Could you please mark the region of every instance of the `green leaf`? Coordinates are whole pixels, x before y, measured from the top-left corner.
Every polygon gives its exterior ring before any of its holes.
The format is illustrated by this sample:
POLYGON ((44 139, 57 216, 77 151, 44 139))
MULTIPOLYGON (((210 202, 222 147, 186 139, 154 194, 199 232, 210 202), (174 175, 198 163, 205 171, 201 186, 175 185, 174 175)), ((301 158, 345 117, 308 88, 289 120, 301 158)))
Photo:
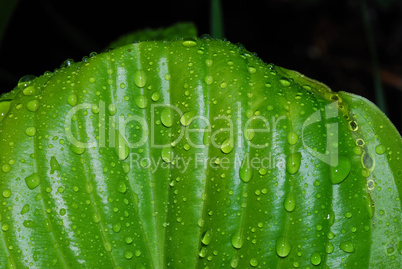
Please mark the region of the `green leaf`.
POLYGON ((365 99, 344 92, 334 93, 327 87, 296 72, 265 63, 251 53, 226 41, 205 39, 181 39, 173 41, 153 41, 130 44, 88 58, 85 62, 71 63, 37 78, 23 78, 13 92, 0 98, 0 122, 0 264, 10 267, 67 268, 251 268, 303 268, 317 266, 325 268, 398 268, 402 267, 401 240, 402 140, 396 129, 376 107, 365 99))

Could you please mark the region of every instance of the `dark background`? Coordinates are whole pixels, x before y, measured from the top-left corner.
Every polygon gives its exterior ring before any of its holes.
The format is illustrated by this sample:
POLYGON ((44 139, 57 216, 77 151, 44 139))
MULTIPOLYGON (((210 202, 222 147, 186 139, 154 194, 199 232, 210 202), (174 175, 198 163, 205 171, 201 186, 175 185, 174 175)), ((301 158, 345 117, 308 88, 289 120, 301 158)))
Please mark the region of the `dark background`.
MULTIPOLYGON (((225 36, 232 43, 242 43, 249 51, 256 52, 264 61, 295 70, 325 83, 335 91, 347 91, 359 94, 375 102, 373 63, 362 11, 362 0, 276 0, 256 1, 232 0, 222 2, 225 36)), ((157 28, 170 25, 182 21, 192 21, 198 26, 199 35, 210 32, 210 10, 209 1, 117 1, 100 1, 20 0, 8 24, 0 49, 0 92, 10 91, 22 76, 28 74, 39 76, 48 70, 52 71, 68 58, 78 61, 84 56, 93 51, 100 52, 113 40, 126 33, 148 27, 157 28)), ((385 95, 389 118, 402 131, 402 0, 364 0, 367 4, 368 19, 378 59, 382 85, 385 95)))

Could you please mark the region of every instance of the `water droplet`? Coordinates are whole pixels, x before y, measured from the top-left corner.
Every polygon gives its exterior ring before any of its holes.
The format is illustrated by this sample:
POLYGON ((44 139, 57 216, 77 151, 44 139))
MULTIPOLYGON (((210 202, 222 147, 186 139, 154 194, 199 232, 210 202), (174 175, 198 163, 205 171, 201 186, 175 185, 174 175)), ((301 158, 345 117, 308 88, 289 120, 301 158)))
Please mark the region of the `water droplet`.
POLYGON ((206 247, 202 247, 200 251, 199 252, 199 257, 203 258, 206 257, 207 253, 207 248, 206 247))
POLYGON ((250 163, 248 159, 248 157, 245 157, 242 162, 241 166, 239 170, 239 175, 242 181, 246 183, 250 181, 252 179, 253 175, 253 170, 250 163))
POLYGON ((345 241, 340 244, 340 249, 347 253, 351 253, 355 251, 354 246, 354 244, 350 241, 345 241))
POLYGON ((189 111, 185 113, 184 113, 180 120, 180 122, 183 126, 187 126, 190 125, 196 115, 196 112, 194 111, 189 111))
POLYGON ((291 245, 288 240, 284 237, 279 237, 276 242, 276 252, 278 256, 283 258, 289 255, 289 254, 291 250, 291 245))
POLYGON ((370 194, 368 192, 365 196, 365 200, 366 208, 368 216, 370 219, 373 218, 375 211, 375 205, 373 200, 372 199, 370 194))
POLYGON ((212 232, 209 230, 205 232, 201 241, 204 245, 209 245, 211 241, 212 232))
POLYGON ((296 201, 293 193, 291 192, 289 192, 286 196, 284 202, 284 207, 286 211, 290 212, 294 211, 296 205, 296 201))
POLYGON ((36 132, 36 128, 34 127, 28 127, 28 129, 27 127, 25 131, 26 135, 33 137, 31 136, 35 136, 36 132))
POLYGON ((101 221, 101 217, 100 217, 99 213, 94 213, 92 217, 92 218, 95 223, 99 223, 101 221))
POLYGON ((313 252, 315 253, 311 254, 310 260, 312 264, 316 266, 320 264, 321 262, 321 255, 317 252, 313 252))
POLYGON ((30 208, 30 205, 29 204, 25 204, 21 210, 20 213, 22 215, 28 212, 29 212, 30 208))
POLYGON ((250 262, 249 262, 252 267, 254 267, 258 266, 258 260, 254 258, 250 259, 250 262))
POLYGON ((244 243, 244 237, 240 228, 232 237, 231 240, 232 246, 237 249, 243 248, 242 247, 244 243))
POLYGON ((28 102, 26 107, 27 109, 28 110, 32 112, 36 112, 38 110, 39 106, 39 101, 37 100, 33 100, 28 102))
POLYGON ((205 146, 209 146, 211 137, 211 132, 209 128, 210 127, 206 127, 204 130, 203 137, 203 143, 205 146))
POLYGON ((35 87, 31 86, 26 87, 23 91, 23 94, 27 96, 29 96, 34 95, 36 90, 35 91, 35 87))
POLYGON ((247 128, 245 131, 244 135, 246 140, 251 141, 255 136, 255 129, 253 128, 247 128))
POLYGON ((114 104, 110 104, 108 107, 108 111, 111 116, 112 114, 112 116, 116 114, 117 109, 115 105, 114 104))
POLYGON ((326 253, 330 254, 331 253, 334 251, 334 246, 331 242, 327 242, 325 249, 326 253))
POLYGON ((4 198, 9 198, 11 195, 11 190, 7 189, 5 190, 4 190, 2 194, 4 198))
POLYGON ((300 152, 298 152, 290 154, 287 160, 286 166, 287 170, 287 172, 291 174, 295 174, 299 170, 301 163, 301 158, 302 156, 300 152))
POLYGON ((126 259, 130 260, 131 258, 132 260, 133 255, 134 254, 130 251, 126 251, 124 255, 126 259))
POLYGON ((9 230, 9 224, 6 223, 2 225, 2 230, 5 232, 9 230))
POLYGON ((165 107, 161 113, 161 120, 162 124, 166 127, 171 127, 173 124, 173 112, 171 108, 170 107, 165 107))
POLYGON ((251 75, 252 74, 256 73, 257 69, 254 67, 250 66, 248 67, 248 71, 251 75))
POLYGON ((213 60, 209 59, 207 59, 206 61, 205 59, 205 64, 207 67, 211 67, 213 64, 213 60))
POLYGON ((151 99, 155 102, 159 100, 160 98, 160 94, 158 92, 154 92, 151 97, 151 99))
POLYGON ((286 79, 281 79, 279 80, 282 86, 286 87, 290 86, 290 82, 286 79))
POLYGON ((5 173, 9 173, 7 172, 11 171, 11 166, 8 164, 3 164, 2 167, 2 171, 5 173))
POLYGON ((340 156, 338 160, 338 165, 335 167, 331 166, 330 169, 330 180, 332 184, 338 184, 342 182, 346 179, 350 172, 351 168, 351 164, 350 159, 342 156, 340 156))
POLYGON ((77 105, 78 99, 77 95, 76 94, 72 94, 68 96, 67 101, 69 105, 73 107, 77 105))
POLYGON ((144 87, 146 85, 147 79, 147 78, 145 73, 146 72, 140 69, 134 73, 134 81, 135 85, 139 87, 140 88, 144 87))
POLYGON ((11 102, 9 101, 0 101, 0 123, 1 123, 8 113, 9 111, 11 102))
POLYGON ((231 152, 233 150, 234 146, 234 142, 232 138, 230 137, 225 140, 224 141, 221 146, 221 150, 222 152, 227 154, 231 152))
POLYGON ((231 263, 230 264, 233 269, 237 268, 237 267, 239 263, 239 258, 236 256, 235 256, 231 259, 231 263))
POLYGON ((294 132, 289 132, 287 136, 287 140, 290 145, 295 145, 297 143, 298 139, 298 135, 294 132))
POLYGON ((183 46, 188 47, 193 47, 197 45, 197 43, 195 41, 191 40, 187 40, 182 42, 183 46))
POLYGON ((172 161, 173 157, 173 150, 172 148, 168 146, 169 147, 164 147, 162 150, 161 156, 162 154, 162 160, 166 162, 166 163, 170 163, 172 161))
POLYGON ((116 141, 115 147, 116 153, 119 159, 119 160, 123 160, 127 159, 130 150, 127 142, 123 136, 122 136, 118 130, 116 130, 116 141))
POLYGON ((84 153, 85 151, 85 146, 81 144, 75 145, 77 144, 71 144, 70 147, 71 150, 76 154, 80 155, 84 153))
POLYGON ((146 96, 142 95, 138 95, 134 97, 134 101, 137 106, 142 109, 146 108, 148 103, 148 98, 147 100, 146 96))
POLYGON ((382 155, 380 154, 384 154, 386 150, 386 148, 382 145, 377 145, 375 149, 376 153, 382 155))
POLYGON ((121 228, 121 223, 119 222, 115 223, 114 223, 112 227, 113 231, 116 233, 120 232, 121 228))
POLYGON ((204 80, 207 85, 211 85, 212 84, 214 80, 212 76, 206 76, 204 80))
POLYGON ((34 189, 39 186, 40 182, 40 178, 38 174, 36 173, 34 173, 29 176, 25 178, 25 182, 29 189, 34 189))
POLYGON ((18 88, 22 89, 27 86, 31 84, 32 82, 36 77, 37 76, 31 75, 24 75, 26 76, 21 77, 17 84, 18 88))
POLYGON ((127 188, 127 187, 124 181, 120 180, 119 182, 118 180, 117 189, 119 192, 124 194, 125 192, 126 194, 127 188))
POLYGON ((52 174, 55 172, 53 171, 60 170, 61 170, 61 168, 57 160, 54 156, 52 156, 50 162, 50 166, 51 170, 50 174, 52 174))

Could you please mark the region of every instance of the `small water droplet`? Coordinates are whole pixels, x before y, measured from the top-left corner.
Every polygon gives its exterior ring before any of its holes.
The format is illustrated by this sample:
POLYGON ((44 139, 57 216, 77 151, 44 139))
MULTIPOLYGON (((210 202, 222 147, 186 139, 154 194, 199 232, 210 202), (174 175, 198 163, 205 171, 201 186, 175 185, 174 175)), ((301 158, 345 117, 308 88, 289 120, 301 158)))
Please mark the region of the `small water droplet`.
POLYGON ((365 195, 365 200, 366 208, 368 216, 370 219, 373 218, 375 211, 375 205, 373 200, 372 199, 370 194, 368 193, 366 194, 365 195))
POLYGON ((148 103, 148 98, 147 100, 146 96, 142 95, 138 95, 134 97, 134 101, 137 106, 138 107, 142 109, 146 108, 148 103))
POLYGON ((26 87, 32 83, 32 81, 37 77, 33 75, 26 75, 22 77, 21 77, 19 81, 18 82, 17 87, 21 89, 22 89, 26 87))
POLYGON ((36 128, 34 127, 28 127, 28 129, 27 127, 25 131, 26 135, 33 137, 31 136, 35 136, 36 132, 36 128))
POLYGON ((101 217, 100 217, 99 213, 94 213, 92 217, 92 218, 95 223, 99 223, 101 221, 101 217))
POLYGON ((239 258, 236 256, 235 256, 231 259, 231 263, 230 264, 233 269, 237 268, 239 263, 239 258))
POLYGON ((70 147, 71 150, 76 154, 80 155, 84 153, 85 151, 85 146, 80 144, 71 144, 70 147))
POLYGON ((11 195, 11 190, 7 189, 5 189, 2 194, 4 198, 9 198, 11 195))
POLYGON ((108 107, 108 111, 111 116, 115 115, 117 110, 116 106, 114 104, 110 104, 108 107))
POLYGON ((39 106, 39 101, 37 100, 33 100, 28 102, 26 107, 28 111, 35 112, 38 110, 39 106))
POLYGON ((332 184, 338 184, 342 182, 346 179, 350 172, 351 168, 351 164, 350 159, 346 157, 340 156, 338 160, 338 165, 335 167, 331 166, 330 169, 330 180, 332 184))
POLYGON ((249 262, 252 267, 254 267, 258 266, 258 260, 254 258, 250 259, 250 262, 249 262))
POLYGON ((132 260, 133 255, 134 254, 130 251, 126 251, 124 255, 126 259, 130 260, 131 258, 132 260))
POLYGON ((234 146, 234 142, 232 138, 230 137, 225 140, 224 141, 221 146, 221 150, 222 152, 227 154, 231 152, 233 150, 234 146))
POLYGON ((203 143, 205 146, 209 146, 211 137, 211 132, 209 128, 210 127, 206 127, 204 130, 203 137, 203 143))
POLYGON ((204 80, 207 85, 211 85, 212 84, 214 80, 212 76, 206 76, 204 80))
POLYGON ((327 242, 325 249, 326 253, 330 254, 331 253, 334 251, 334 246, 331 242, 327 242))
POLYGON ((158 92, 154 92, 151 97, 151 99, 155 102, 159 100, 160 98, 160 94, 158 92))
POLYGON ((375 149, 376 153, 380 155, 385 153, 386 149, 383 145, 377 145, 375 149))
POLYGON ((276 242, 276 252, 278 256, 283 258, 289 255, 289 254, 291 250, 291 245, 288 240, 284 237, 279 237, 276 242))
POLYGON ((166 127, 171 127, 173 124, 173 112, 171 108, 170 107, 165 107, 161 113, 161 120, 162 124, 166 127))
POLYGON ((205 64, 207 67, 211 67, 213 64, 213 60, 209 59, 207 59, 206 61, 205 59, 205 64))
POLYGON ((321 255, 317 252, 313 252, 315 253, 311 254, 310 260, 312 264, 316 266, 320 264, 321 262, 321 255))
POLYGON ((162 154, 161 152, 162 158, 162 160, 166 162, 167 163, 171 163, 171 162, 173 158, 173 149, 169 146, 162 148, 162 154))
POLYGON ((208 252, 206 247, 202 247, 200 251, 199 252, 199 257, 204 258, 207 256, 207 252, 208 252))
POLYGON ((189 111, 185 113, 184 113, 180 120, 180 122, 183 126, 187 126, 190 125, 196 115, 196 111, 189 111))
POLYGON ((121 229, 121 223, 119 222, 115 223, 114 223, 112 227, 112 228, 115 233, 119 233, 121 229))
POLYGON ((25 178, 25 182, 28 188, 32 190, 39 186, 40 182, 40 178, 38 174, 36 173, 34 173, 29 176, 25 178))
POLYGON ((255 136, 255 129, 253 128, 247 128, 245 131, 244 135, 246 140, 251 141, 255 136))
POLYGON ((116 153, 119 159, 119 160, 123 160, 127 159, 128 156, 130 151, 128 144, 124 137, 122 136, 118 130, 116 130, 116 141, 115 147, 116 153))
POLYGON ((193 47, 197 45, 197 43, 195 41, 191 40, 185 40, 187 41, 183 41, 182 44, 183 46, 188 47, 193 47))
POLYGON ((301 164, 301 160, 302 154, 299 152, 295 152, 297 153, 293 153, 288 156, 287 162, 286 164, 287 172, 291 174, 295 174, 299 169, 301 164))
POLYGON ((140 88, 144 87, 146 85, 147 79, 146 75, 144 70, 138 69, 134 74, 134 81, 135 85, 139 87, 140 88))
POLYGON ((290 82, 286 79, 281 79, 279 80, 282 86, 286 87, 290 86, 290 82))
POLYGON ((284 203, 284 207, 286 211, 290 212, 294 211, 294 210, 296 206, 296 201, 293 192, 288 192, 288 193, 285 198, 284 203))
POLYGON ((20 214, 23 215, 28 212, 29 212, 30 208, 30 205, 29 204, 25 204, 22 209, 21 208, 20 214))
POLYGON ((350 241, 345 241, 340 244, 340 249, 347 253, 351 253, 355 251, 354 246, 354 244, 350 241))

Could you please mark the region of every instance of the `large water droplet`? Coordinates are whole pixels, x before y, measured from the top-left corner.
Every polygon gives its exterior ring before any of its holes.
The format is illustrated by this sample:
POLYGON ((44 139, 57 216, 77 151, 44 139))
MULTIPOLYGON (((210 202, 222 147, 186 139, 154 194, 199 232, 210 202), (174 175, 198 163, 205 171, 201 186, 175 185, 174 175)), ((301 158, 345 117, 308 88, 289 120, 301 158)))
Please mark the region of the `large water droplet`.
POLYGON ((209 245, 211 241, 212 237, 210 236, 212 236, 212 232, 209 230, 205 232, 202 238, 202 240, 201 240, 204 245, 209 245))
POLYGON ((254 267, 258 266, 258 260, 254 258, 250 259, 250 262, 249 262, 252 267, 254 267))
POLYGON ((146 108, 148 103, 148 98, 147 100, 146 96, 142 95, 138 95, 134 97, 134 101, 137 106, 138 107, 142 109, 146 108))
POLYGON ((85 146, 80 144, 71 144, 70 149, 76 154, 80 155, 84 153, 85 151, 85 146))
POLYGON ((345 241, 340 244, 340 250, 341 248, 344 252, 349 253, 350 253, 354 252, 355 248, 354 250, 354 244, 350 241, 345 241))
POLYGON ((145 86, 147 81, 146 75, 144 71, 140 69, 134 73, 134 81, 135 85, 141 88, 145 86))
POLYGON ((334 251, 334 246, 331 242, 327 242, 325 249, 326 253, 330 254, 331 253, 334 251))
POLYGON ((29 204, 25 204, 21 210, 20 213, 22 215, 28 212, 29 212, 30 208, 30 205, 29 204))
POLYGON ((338 184, 342 182, 346 179, 350 172, 351 168, 351 164, 350 159, 346 157, 340 156, 338 160, 338 165, 335 167, 331 166, 330 169, 330 180, 332 184, 338 184))
POLYGON ((22 77, 21 77, 17 84, 18 88, 22 89, 26 87, 32 83, 32 81, 37 77, 33 75, 26 75, 22 77))
POLYGON ((244 135, 246 140, 251 141, 255 136, 255 129, 253 128, 247 128, 245 131, 244 135))
POLYGON ((76 106, 77 102, 78 102, 78 98, 76 94, 72 94, 68 96, 67 101, 69 105, 73 107, 76 106))
POLYGON ((171 108, 170 107, 165 107, 161 113, 161 120, 162 124, 166 127, 171 127, 173 124, 173 112, 171 108))
POLYGON ((288 240, 284 237, 279 237, 276 242, 276 252, 279 257, 284 257, 288 256, 291 250, 291 245, 288 240))
POLYGON ((287 140, 290 145, 294 145, 296 144, 298 140, 298 136, 297 133, 296 133, 292 131, 293 132, 289 132, 287 136, 287 140))
POLYGON ((284 202, 284 207, 286 211, 290 212, 294 211, 296 205, 296 201, 293 193, 291 192, 289 192, 286 196, 284 202))
POLYGON ((124 194, 127 190, 127 187, 124 181, 120 180, 121 181, 118 181, 117 185, 117 189, 119 192, 124 194))
POLYGON ((196 111, 189 111, 185 113, 184 113, 180 120, 180 122, 183 126, 187 126, 190 125, 196 115, 196 111))
POLYGON ((162 158, 162 160, 166 162, 166 163, 170 163, 172 161, 173 157, 173 149, 169 146, 162 148, 162 154, 161 152, 162 158))
POLYGON ((230 137, 225 140, 224 141, 221 146, 221 150, 222 152, 227 154, 231 152, 233 150, 234 146, 234 142, 232 138, 230 137))
POLYGON ((237 268, 239 263, 239 257, 235 256, 231 259, 231 263, 230 264, 233 269, 237 268))
POLYGON ((316 266, 320 264, 321 262, 321 255, 317 252, 315 252, 311 254, 310 260, 312 264, 316 266))
POLYGON ((185 40, 187 41, 183 41, 182 44, 183 46, 188 47, 193 47, 197 45, 196 41, 190 40, 185 40))
POLYGON ((299 170, 301 163, 301 158, 302 156, 300 152, 295 152, 297 153, 293 153, 288 156, 287 162, 286 164, 287 172, 291 174, 295 174, 299 170))
POLYGON ((36 128, 34 127, 28 127, 28 129, 27 127, 25 131, 26 135, 33 137, 31 136, 35 136, 36 132, 36 128))
POLYGON ((232 246, 237 249, 243 248, 242 247, 244 243, 244 237, 240 228, 232 237, 231 240, 232 246))
POLYGON ((241 166, 239 170, 239 175, 242 181, 246 183, 250 181, 252 179, 253 175, 253 170, 249 161, 249 158, 247 157, 245 157, 242 162, 241 166))
POLYGON ((9 101, 0 101, 0 124, 7 115, 9 111, 11 102, 9 101))
POLYGON ((29 176, 25 178, 25 182, 29 189, 34 189, 39 186, 40 182, 40 178, 38 174, 36 173, 34 173, 29 176))
POLYGON ((28 110, 32 112, 36 112, 38 110, 39 106, 39 101, 37 100, 33 100, 28 102, 26 107, 27 109, 28 110))

